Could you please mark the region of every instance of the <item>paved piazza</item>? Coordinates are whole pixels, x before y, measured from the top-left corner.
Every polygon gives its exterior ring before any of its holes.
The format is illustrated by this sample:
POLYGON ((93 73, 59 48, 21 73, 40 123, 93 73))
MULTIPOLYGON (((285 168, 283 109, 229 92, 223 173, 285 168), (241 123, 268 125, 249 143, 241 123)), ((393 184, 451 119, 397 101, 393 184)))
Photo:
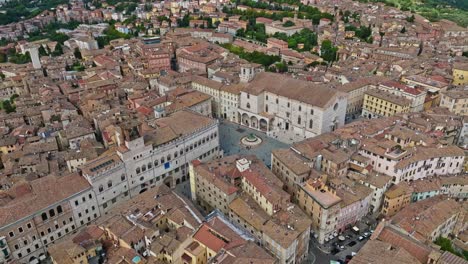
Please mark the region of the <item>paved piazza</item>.
POLYGON ((278 148, 286 148, 290 145, 281 142, 270 137, 261 132, 236 124, 224 121, 220 121, 220 144, 225 156, 237 154, 252 154, 256 155, 259 159, 263 160, 266 165, 269 166, 271 165, 271 151, 278 148), (241 144, 240 140, 244 137, 249 135, 251 132, 262 139, 262 143, 257 146, 255 146, 248 148, 241 144))

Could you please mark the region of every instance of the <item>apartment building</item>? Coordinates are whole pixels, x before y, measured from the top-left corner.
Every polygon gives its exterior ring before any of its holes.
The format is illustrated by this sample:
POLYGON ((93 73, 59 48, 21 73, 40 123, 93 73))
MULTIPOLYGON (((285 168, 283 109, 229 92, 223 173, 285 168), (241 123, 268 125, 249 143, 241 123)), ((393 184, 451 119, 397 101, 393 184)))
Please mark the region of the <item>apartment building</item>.
POLYGON ((283 181, 285 190, 289 193, 294 197, 296 196, 299 188, 299 184, 305 182, 310 176, 312 172, 309 164, 291 149, 276 149, 271 152, 271 170, 279 179, 283 181))
POLYGON ((239 156, 229 156, 223 158, 221 164, 218 160, 208 161, 202 164, 200 161, 193 161, 190 165, 190 182, 192 199, 195 201, 207 212, 217 209, 227 215, 229 211, 229 205, 237 196, 240 191, 241 175, 239 174, 229 173, 232 169, 232 164, 235 163, 239 156), (225 175, 230 177, 222 177, 225 175))
POLYGON ((411 106, 411 101, 405 97, 393 94, 383 90, 376 89, 365 91, 364 98, 362 116, 369 119, 373 118, 386 117, 392 116, 401 113, 406 113, 410 112, 411 106))
POLYGON ((282 182, 271 173, 262 162, 253 156, 240 157, 235 155, 205 163, 193 162, 190 170, 192 198, 205 208, 215 208, 229 216, 230 221, 235 225, 251 235, 255 240, 272 254, 279 259, 279 263, 295 263, 304 259, 307 255, 310 230, 310 221, 301 210, 289 202, 291 196, 282 190, 282 182), (227 208, 223 207, 227 204, 227 208))
POLYGON ((142 130, 141 124, 133 120, 122 124, 121 130, 115 131, 118 144, 117 150, 105 153, 96 159, 85 164, 82 168, 82 174, 92 185, 99 198, 99 207, 104 211, 109 211, 119 200, 126 200, 135 195, 157 185, 165 184, 171 187, 188 180, 188 163, 193 160, 209 160, 219 155, 218 122, 212 119, 190 111, 182 110, 163 118, 152 120, 146 132, 142 130))
POLYGON ((7 154, 16 151, 17 147, 19 147, 19 145, 16 137, 9 136, 5 136, 1 138, 0 139, 0 153, 7 154))
POLYGON ((456 85, 464 85, 468 84, 468 63, 463 63, 459 62, 454 64, 452 70, 453 84, 456 85))
POLYGON ((298 205, 305 213, 311 217, 312 221, 311 229, 313 232, 318 242, 322 244, 333 238, 338 224, 338 219, 341 207, 340 208, 341 198, 336 195, 336 191, 326 185, 320 180, 310 179, 301 184, 297 197, 298 205))
POLYGON ((181 110, 187 109, 200 114, 204 116, 211 117, 213 112, 212 111, 212 97, 206 94, 194 90, 176 89, 168 92, 167 96, 171 99, 166 100, 166 102, 153 106, 154 114, 156 118, 159 118, 181 110))
POLYGON ((446 108, 451 112, 458 115, 464 115, 468 114, 468 87, 464 86, 466 87, 460 87, 444 91, 441 97, 440 106, 446 108))
POLYGON ((246 86, 241 92, 237 119, 239 123, 251 128, 266 132, 270 135, 277 133, 283 133, 304 138, 312 137, 326 132, 333 131, 344 124, 347 102, 346 95, 332 88, 324 86, 317 86, 308 82, 287 77, 279 74, 263 72, 256 75, 246 86), (295 87, 295 89, 290 89, 290 87, 295 87))
POLYGON ((372 172, 362 177, 358 177, 358 181, 365 186, 369 187, 372 191, 371 199, 369 209, 370 213, 375 213, 381 210, 381 207, 384 201, 384 194, 391 185, 391 177, 385 174, 372 172))
POLYGON ((0 208, 0 238, 3 257, 8 261, 16 260, 20 263, 36 263, 46 258, 47 247, 57 240, 99 217, 101 213, 98 207, 97 198, 90 184, 84 178, 77 174, 71 174, 64 176, 48 176, 26 183, 19 183, 5 192, 1 199, 3 204, 0 208))
POLYGON ((438 106, 440 102, 441 97, 441 93, 447 90, 449 83, 446 79, 441 76, 427 76, 420 74, 422 75, 417 75, 403 76, 400 80, 404 83, 411 86, 417 86, 423 88, 427 93, 426 99, 424 105, 424 109, 426 110, 433 106, 438 106))
POLYGON ((440 193, 443 194, 447 195, 460 201, 467 201, 468 199, 468 176, 466 175, 462 175, 458 176, 454 176, 442 177, 440 178, 441 184, 441 189, 440 193))
POLYGON ((336 228, 337 232, 342 232, 351 226, 353 226, 365 216, 369 213, 370 206, 372 194, 372 190, 368 187, 355 182, 345 178, 342 179, 336 178, 330 180, 329 185, 334 187, 336 190, 336 195, 341 198, 340 209, 338 214, 338 218, 336 228))
POLYGON ((337 87, 338 90, 342 92, 347 94, 347 98, 346 119, 353 119, 357 117, 361 116, 364 102, 364 95, 367 90, 376 88, 375 83, 378 81, 374 78, 364 78, 359 80, 352 82, 347 83, 343 85, 337 87))
POLYGON ((421 179, 431 176, 438 175, 445 175, 458 174, 463 171, 464 158, 464 151, 457 146, 433 147, 435 146, 428 147, 418 146, 410 148, 404 148, 396 142, 388 139, 379 140, 373 139, 363 140, 359 153, 363 156, 369 158, 375 171, 380 173, 384 173, 392 177, 392 182, 396 184, 402 181, 407 181, 421 179))
POLYGON ((88 264, 104 260, 105 253, 103 247, 104 231, 95 225, 90 225, 81 230, 80 232, 70 237, 64 238, 57 243, 52 245, 48 248, 48 252, 53 264, 67 263, 68 264, 88 264))
POLYGON ((207 220, 196 232, 193 236, 193 242, 186 248, 182 258, 183 263, 187 264, 220 263, 227 263, 234 260, 239 263, 277 263, 277 259, 270 255, 262 248, 255 243, 251 237, 240 229, 231 224, 227 218, 215 211, 209 215, 207 220))
POLYGON ((14 94, 20 95, 24 94, 28 91, 27 88, 23 82, 22 78, 18 77, 14 76, 16 77, 7 78, 0 83, 0 100, 9 100, 14 94))
POLYGON ((196 45, 185 47, 178 49, 176 53, 177 55, 177 60, 178 68, 179 72, 186 72, 194 70, 206 74, 208 66, 212 65, 222 59, 222 55, 225 51, 220 47, 212 44, 206 43, 201 43, 196 45))
POLYGON ((412 187, 413 191, 412 190, 411 202, 416 202, 436 196, 440 194, 441 188, 441 184, 439 179, 437 178, 429 178, 427 179, 423 179, 410 182, 410 186, 412 187))
POLYGON ((441 196, 439 197, 435 197, 411 204, 392 217, 391 223, 400 228, 408 234, 422 242, 429 241, 431 242, 436 240, 439 236, 447 237, 451 234, 458 235, 458 231, 456 227, 459 221, 461 222, 465 221, 464 216, 466 210, 459 203, 452 199, 448 199, 445 197, 441 196))
POLYGON ((238 110, 240 92, 243 87, 243 84, 225 84, 215 81, 199 76, 194 76, 192 82, 192 88, 203 93, 210 95, 213 99, 212 103, 213 115, 214 117, 226 119, 232 122, 237 122, 237 108, 238 110))
POLYGON ((267 39, 267 48, 278 48, 279 50, 283 50, 288 49, 288 44, 287 42, 276 38, 271 37, 267 39))
POLYGON ((388 82, 383 82, 379 84, 378 89, 399 96, 401 96, 411 101, 410 112, 419 112, 423 110, 426 97, 427 93, 426 90, 419 88, 409 86, 396 81, 386 81, 388 82))
POLYGON ((385 192, 384 197, 382 208, 382 214, 388 217, 395 215, 397 213, 411 202, 411 198, 413 189, 407 182, 402 182, 392 186, 389 190, 385 192))
POLYGON ((358 140, 342 139, 336 134, 332 133, 326 133, 315 137, 304 140, 295 144, 289 149, 279 149, 272 151, 272 170, 275 175, 282 180, 286 191, 295 196, 296 196, 299 185, 311 177, 319 177, 322 175, 328 175, 334 177, 346 177, 348 170, 358 148, 358 140))

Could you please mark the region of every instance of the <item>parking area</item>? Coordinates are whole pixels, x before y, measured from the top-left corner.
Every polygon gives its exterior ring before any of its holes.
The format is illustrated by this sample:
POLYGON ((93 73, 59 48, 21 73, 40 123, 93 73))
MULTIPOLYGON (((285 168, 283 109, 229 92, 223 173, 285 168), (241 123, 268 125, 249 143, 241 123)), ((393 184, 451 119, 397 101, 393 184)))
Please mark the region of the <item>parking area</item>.
POLYGON ((337 233, 335 237, 323 244, 319 244, 312 235, 309 251, 309 258, 303 263, 318 264, 322 264, 329 263, 333 260, 345 263, 346 258, 353 255, 353 252, 356 253, 363 247, 370 237, 377 223, 375 221, 373 216, 370 215, 365 217, 354 226, 359 229, 354 231, 352 227, 339 234, 337 233))
POLYGON ((371 234, 367 229, 365 232, 356 233, 350 230, 348 230, 339 235, 346 239, 342 241, 339 240, 338 237, 334 239, 329 243, 331 250, 331 254, 335 256, 340 260, 345 260, 347 256, 351 256, 356 253, 362 248, 369 238, 371 234))

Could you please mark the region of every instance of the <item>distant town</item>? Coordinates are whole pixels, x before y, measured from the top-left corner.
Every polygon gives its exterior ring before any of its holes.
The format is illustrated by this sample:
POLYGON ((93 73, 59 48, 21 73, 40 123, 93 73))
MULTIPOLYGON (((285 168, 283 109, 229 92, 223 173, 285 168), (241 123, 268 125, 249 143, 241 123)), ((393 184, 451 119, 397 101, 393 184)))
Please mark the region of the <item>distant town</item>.
POLYGON ((463 1, 269 0, 164 1, 138 0, 0 0, 0 264, 339 264, 468 264, 468 8, 463 1))

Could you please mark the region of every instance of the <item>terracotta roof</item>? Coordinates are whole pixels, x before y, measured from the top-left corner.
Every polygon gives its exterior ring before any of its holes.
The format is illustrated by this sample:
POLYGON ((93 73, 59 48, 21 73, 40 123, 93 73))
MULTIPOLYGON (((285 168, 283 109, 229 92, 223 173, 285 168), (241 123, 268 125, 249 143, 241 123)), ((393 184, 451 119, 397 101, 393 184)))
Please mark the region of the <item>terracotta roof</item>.
POLYGON ((228 250, 237 247, 247 242, 238 234, 227 225, 218 217, 214 217, 207 222, 208 223, 203 224, 194 236, 194 239, 198 241, 202 244, 206 246, 217 253, 222 249, 228 250))
POLYGON ((6 192, 12 199, 7 203, 0 207, 0 226, 5 227, 10 224, 21 219, 21 218, 28 217, 40 212, 50 206, 65 200, 70 197, 91 187, 88 181, 83 177, 78 174, 69 174, 69 175, 58 177, 50 175, 30 182, 31 183, 22 183, 18 188, 14 187, 6 192))
POLYGON ((385 226, 378 236, 377 239, 381 241, 386 242, 396 247, 400 247, 404 249, 417 259, 421 263, 427 263, 428 257, 432 250, 430 247, 414 239, 409 236, 398 231, 394 228, 390 226, 385 226))
POLYGON ((326 86, 313 84, 313 83, 291 78, 280 74, 265 72, 261 72, 255 76, 254 80, 249 83, 243 91, 255 95, 257 95, 265 91, 282 96, 318 107, 325 108, 331 105, 335 98, 340 96, 344 96, 344 94, 335 89, 326 86), (290 89, 290 87, 294 87, 296 89, 290 89))
POLYGON ((395 215, 392 217, 391 222, 403 229, 408 233, 417 238, 423 241, 426 240, 431 240, 433 231, 453 216, 461 212, 462 208, 455 200, 449 199, 443 196, 437 196, 414 203, 408 205, 395 215))
POLYGON ((389 243, 384 242, 375 240, 369 240, 360 250, 357 255, 353 257, 349 263, 352 264, 367 264, 372 263, 391 264, 395 263, 404 264, 414 264, 421 263, 414 257, 403 248, 395 246, 389 243))
POLYGON ((312 169, 306 164, 305 160, 301 159, 295 152, 290 149, 276 149, 272 151, 273 156, 277 159, 281 161, 285 166, 291 170, 297 175, 301 175, 310 171, 312 169))

